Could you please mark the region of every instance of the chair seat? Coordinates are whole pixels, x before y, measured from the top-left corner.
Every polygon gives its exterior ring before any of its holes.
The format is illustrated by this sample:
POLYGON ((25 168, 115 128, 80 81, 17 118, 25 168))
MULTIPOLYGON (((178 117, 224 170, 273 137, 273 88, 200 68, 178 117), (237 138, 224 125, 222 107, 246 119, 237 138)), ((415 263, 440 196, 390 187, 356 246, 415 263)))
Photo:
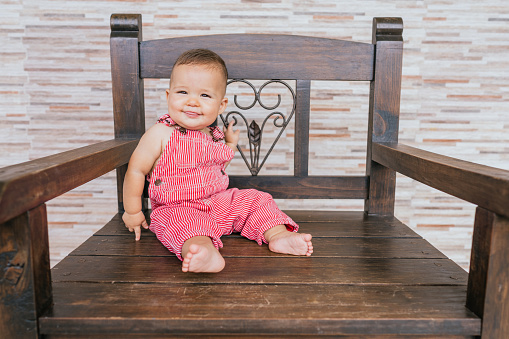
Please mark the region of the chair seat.
POLYGON ((221 252, 226 262, 226 268, 218 274, 196 274, 180 272, 181 262, 160 244, 150 231, 143 232, 140 242, 135 242, 133 234, 128 232, 118 214, 104 227, 52 269, 54 307, 50 313, 40 318, 40 332, 51 337, 66 337, 73 334, 102 335, 109 332, 109 337, 129 335, 151 338, 171 334, 178 335, 272 335, 276 337, 299 335, 386 335, 397 334, 435 336, 447 335, 470 336, 480 335, 481 320, 465 307, 467 276, 465 271, 394 217, 365 216, 362 212, 286 211, 301 227, 301 232, 313 233, 314 254, 310 257, 299 257, 271 253, 266 245, 261 246, 238 235, 224 236, 221 252))

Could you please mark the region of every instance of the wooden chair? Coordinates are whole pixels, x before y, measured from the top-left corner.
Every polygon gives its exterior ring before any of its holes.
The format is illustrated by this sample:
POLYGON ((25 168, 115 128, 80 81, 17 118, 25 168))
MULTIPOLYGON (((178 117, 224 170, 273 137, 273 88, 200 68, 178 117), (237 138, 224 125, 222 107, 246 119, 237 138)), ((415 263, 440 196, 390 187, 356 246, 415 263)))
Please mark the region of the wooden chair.
MULTIPOLYGON (((6 168, 0 169, 0 252, 1 278, 0 331, 2 338, 132 338, 215 336, 248 337, 262 336, 280 338, 328 336, 383 338, 398 336, 409 338, 509 338, 509 172, 431 153, 397 143, 402 61, 402 20, 398 18, 374 18, 372 44, 300 36, 232 34, 142 41, 141 15, 112 15, 111 51, 115 139, 6 168), (312 257, 295 257, 271 253, 267 248, 233 235, 224 238, 225 270, 217 274, 186 274, 181 272, 179 260, 165 249, 149 231, 137 243, 125 228, 118 214, 104 227, 51 270, 49 265, 48 234, 45 202, 116 168, 120 193, 129 157, 145 129, 143 78, 169 78, 174 59, 182 52, 195 47, 211 48, 225 58, 231 79, 272 79, 295 80, 295 155, 293 176, 231 176, 231 185, 242 188, 253 187, 269 192, 276 198, 332 198, 365 199, 365 211, 287 211, 301 226, 301 231, 313 233, 315 252, 312 257), (308 176, 308 159, 311 80, 370 80, 368 145, 366 176, 308 176), (394 217, 395 171, 477 205, 470 269, 467 273, 394 217)), ((122 197, 119 193, 119 214, 122 210, 122 197)))

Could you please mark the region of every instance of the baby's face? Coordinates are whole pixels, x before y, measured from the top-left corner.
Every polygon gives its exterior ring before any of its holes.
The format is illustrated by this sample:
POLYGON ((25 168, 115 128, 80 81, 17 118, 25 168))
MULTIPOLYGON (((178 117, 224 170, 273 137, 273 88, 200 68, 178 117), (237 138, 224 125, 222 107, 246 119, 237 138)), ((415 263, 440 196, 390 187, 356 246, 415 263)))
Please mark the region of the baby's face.
POLYGON ((220 71, 216 68, 204 65, 194 65, 179 65, 174 68, 170 82, 170 87, 166 92, 168 108, 168 113, 173 120, 180 126, 192 130, 202 130, 214 122, 219 114, 225 110, 228 100, 224 97, 225 93, 225 83, 220 71))

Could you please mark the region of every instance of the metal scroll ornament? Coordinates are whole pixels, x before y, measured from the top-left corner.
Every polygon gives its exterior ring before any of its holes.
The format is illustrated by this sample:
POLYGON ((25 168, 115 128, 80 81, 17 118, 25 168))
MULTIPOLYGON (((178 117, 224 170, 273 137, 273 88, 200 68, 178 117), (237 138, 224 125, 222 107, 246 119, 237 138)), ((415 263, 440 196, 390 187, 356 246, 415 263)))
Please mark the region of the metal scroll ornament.
POLYGON ((224 117, 221 113, 221 120, 226 127, 232 118, 235 127, 238 123, 237 117, 241 118, 247 127, 247 136, 249 144, 249 161, 239 145, 237 147, 248 168, 253 176, 257 175, 263 166, 266 160, 294 115, 296 104, 296 97, 294 91, 286 82, 279 80, 271 80, 266 82, 257 90, 253 84, 245 80, 235 79, 229 81, 228 85, 235 83, 245 83, 253 90, 254 96, 253 102, 247 106, 240 105, 237 100, 237 95, 234 95, 234 103, 237 108, 244 111, 251 109, 258 103, 264 110, 272 111, 264 119, 260 127, 254 119, 249 124, 246 117, 238 111, 230 111, 224 117), (281 84, 289 90, 292 96, 292 109, 289 115, 287 116, 281 112, 275 110, 281 105, 281 95, 278 93, 278 100, 276 104, 272 106, 266 106, 261 99, 261 93, 266 86, 272 84, 281 84), (266 154, 260 162, 260 152, 263 134, 267 121, 272 118, 275 127, 280 130, 266 154))

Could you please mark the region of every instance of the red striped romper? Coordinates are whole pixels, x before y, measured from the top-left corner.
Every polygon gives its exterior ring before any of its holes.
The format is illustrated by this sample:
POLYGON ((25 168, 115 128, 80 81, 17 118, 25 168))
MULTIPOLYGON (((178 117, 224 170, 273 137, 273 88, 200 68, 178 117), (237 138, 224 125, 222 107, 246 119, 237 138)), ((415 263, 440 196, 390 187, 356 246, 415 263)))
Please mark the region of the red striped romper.
POLYGON ((267 242, 263 235, 265 231, 277 225, 286 225, 289 230, 297 232, 299 226, 278 208, 270 194, 253 189, 240 190, 235 188, 228 189, 229 179, 225 172, 225 164, 233 158, 234 152, 230 147, 218 141, 224 139, 224 133, 217 127, 211 128, 212 137, 199 131, 182 129, 166 114, 157 122, 176 127, 149 178, 149 193, 152 209, 150 229, 165 246, 182 260, 181 251, 184 242, 194 236, 207 236, 211 238, 214 245, 218 249, 222 247, 221 236, 237 232, 249 239, 254 240, 260 245, 267 242))

